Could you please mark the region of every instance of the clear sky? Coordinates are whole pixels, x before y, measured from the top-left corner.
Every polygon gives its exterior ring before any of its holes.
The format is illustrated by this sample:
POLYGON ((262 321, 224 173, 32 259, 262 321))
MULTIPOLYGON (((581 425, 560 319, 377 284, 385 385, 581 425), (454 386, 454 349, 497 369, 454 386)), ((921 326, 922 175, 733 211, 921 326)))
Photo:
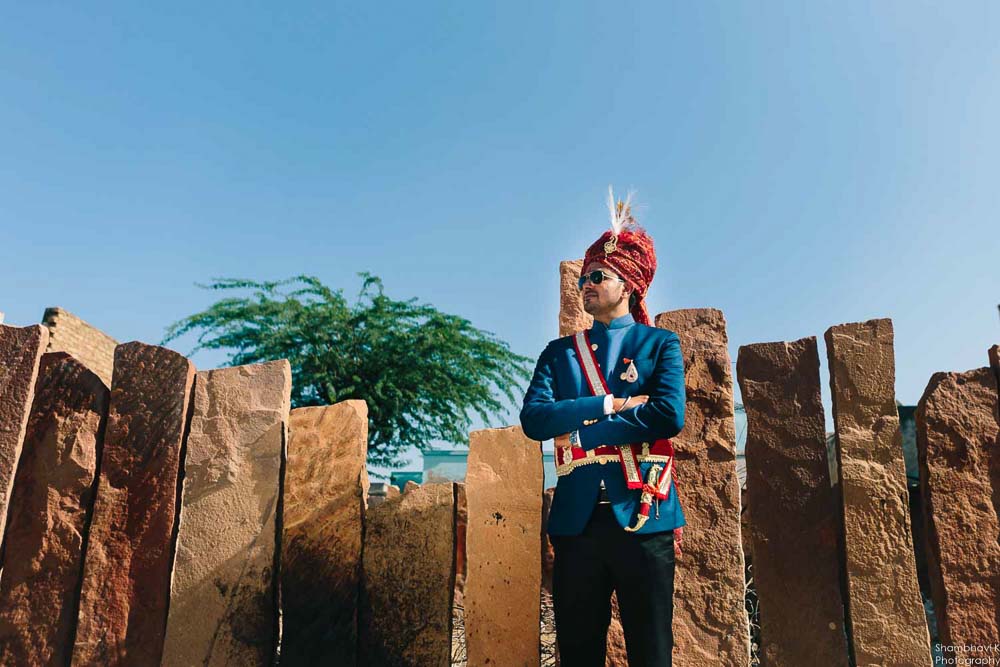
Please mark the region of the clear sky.
MULTIPOLYGON (((733 361, 741 344, 819 336, 828 407, 823 332, 833 324, 890 316, 895 322, 898 400, 916 404, 932 372, 984 366, 988 345, 1000 341, 1000 186, 1000 11, 995 3, 793 2, 213 3, 101 4, 5 3, 0 24, 0 305, 8 324, 36 323, 47 305, 64 306, 119 339, 158 342, 168 324, 208 305, 216 296, 193 285, 217 276, 276 279, 307 272, 354 293, 359 270, 379 274, 394 298, 417 297, 495 333, 532 358, 557 334, 558 261, 577 257, 607 226, 606 185, 638 190, 639 218, 657 241, 660 268, 649 296, 650 311, 712 306, 726 313, 733 361)), ((197 354, 201 369, 220 364, 221 355, 197 354)))

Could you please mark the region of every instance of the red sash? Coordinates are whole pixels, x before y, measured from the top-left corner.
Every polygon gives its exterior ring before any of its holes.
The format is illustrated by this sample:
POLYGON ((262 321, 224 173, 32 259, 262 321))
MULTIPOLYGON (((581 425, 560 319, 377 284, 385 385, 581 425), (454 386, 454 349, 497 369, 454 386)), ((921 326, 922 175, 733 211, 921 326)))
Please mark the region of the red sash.
MULTIPOLYGON (((644 489, 662 501, 668 497, 674 474, 674 452, 671 439, 659 439, 651 443, 645 442, 619 446, 601 445, 591 450, 586 450, 578 446, 557 446, 555 452, 556 471, 558 476, 568 475, 579 466, 596 463, 603 464, 618 460, 629 489, 644 489), (639 464, 647 461, 656 462, 663 467, 655 486, 644 484, 639 471, 639 464)), ((610 392, 590 344, 588 332, 584 331, 574 335, 574 344, 583 375, 593 395, 602 397, 610 392)))

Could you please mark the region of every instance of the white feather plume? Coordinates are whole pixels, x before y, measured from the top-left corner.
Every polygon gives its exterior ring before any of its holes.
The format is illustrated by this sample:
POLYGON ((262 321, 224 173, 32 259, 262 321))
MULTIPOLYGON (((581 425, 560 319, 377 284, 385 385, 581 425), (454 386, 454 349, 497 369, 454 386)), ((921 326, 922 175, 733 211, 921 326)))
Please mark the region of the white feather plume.
POLYGON ((631 202, 635 191, 629 190, 623 205, 619 211, 613 193, 613 187, 609 184, 608 204, 612 231, 615 236, 619 235, 630 223, 635 222, 631 218, 630 212, 631 202))

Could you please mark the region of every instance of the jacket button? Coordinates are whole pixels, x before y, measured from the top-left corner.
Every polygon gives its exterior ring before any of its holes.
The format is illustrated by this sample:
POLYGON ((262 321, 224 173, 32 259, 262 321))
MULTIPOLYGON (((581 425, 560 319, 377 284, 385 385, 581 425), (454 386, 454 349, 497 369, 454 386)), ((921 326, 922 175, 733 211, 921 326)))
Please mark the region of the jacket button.
POLYGON ((591 345, 591 349, 595 351, 598 350, 598 345, 595 343, 591 345))

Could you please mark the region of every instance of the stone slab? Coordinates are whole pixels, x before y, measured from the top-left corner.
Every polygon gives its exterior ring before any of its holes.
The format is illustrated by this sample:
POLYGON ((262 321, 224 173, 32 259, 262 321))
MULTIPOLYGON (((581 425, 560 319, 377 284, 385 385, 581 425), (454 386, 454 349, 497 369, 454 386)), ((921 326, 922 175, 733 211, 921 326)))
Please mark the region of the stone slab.
POLYGON ((943 644, 984 646, 993 644, 1000 635, 1000 521, 998 517, 998 495, 1000 491, 1000 426, 997 421, 997 380, 991 368, 986 367, 962 373, 934 373, 917 407, 917 438, 922 492, 927 528, 929 578, 940 637, 943 644))
POLYGON ((87 520, 95 495, 95 475, 108 412, 109 390, 99 377, 67 353, 50 353, 42 355, 22 453, 11 498, 11 512, 5 538, 7 557, 0 586, 0 665, 66 664, 69 659, 75 624, 83 557, 83 537, 87 531, 87 520))
POLYGON ((290 436, 284 493, 284 522, 282 544, 282 589, 284 628, 281 665, 339 664, 351 667, 357 663, 358 613, 364 512, 369 485, 366 467, 368 428, 368 411, 364 400, 349 400, 329 406, 297 408, 291 411, 290 436))
POLYGON ((1000 345, 994 345, 989 349, 988 354, 990 366, 999 383, 1000 381, 1000 345))
POLYGON ((739 347, 737 374, 748 423, 746 447, 748 505, 752 508, 751 537, 753 548, 754 582, 760 604, 761 663, 775 667, 820 664, 832 667, 848 665, 837 536, 840 524, 839 507, 830 483, 816 337, 810 337, 790 342, 759 343, 739 347))
POLYGON ((470 665, 499 664, 517 665, 538 664, 540 658, 541 532, 543 469, 540 443, 527 438, 519 426, 480 430, 471 433, 466 479, 468 502, 468 525, 467 540, 468 574, 465 595, 465 621, 467 654, 470 665))
POLYGON ((288 360, 199 372, 195 379, 192 411, 186 450, 183 482, 162 663, 164 667, 196 665, 269 665, 276 653, 278 609, 275 570, 280 486, 291 392, 291 372, 288 360))
POLYGON ((100 467, 98 490, 87 544, 77 628, 72 659, 72 665, 156 666, 160 663, 167 617, 171 555, 182 445, 195 369, 188 359, 166 348, 131 342, 116 347, 108 421, 100 467))
POLYGON ((359 665, 376 665, 388 667, 449 667, 451 659, 452 619, 452 598, 454 587, 455 491, 453 483, 435 483, 418 486, 371 509, 366 516, 362 593, 359 620, 359 665))
POLYGON ((578 285, 578 280, 583 264, 583 259, 560 262, 560 294, 559 333, 560 337, 573 334, 590 328, 593 324, 593 317, 584 311, 581 295, 578 285))
POLYGON ((455 533, 455 560, 456 578, 454 600, 454 605, 460 605, 464 608, 464 600, 465 584, 467 576, 467 565, 466 544, 468 521, 468 504, 465 483, 456 483, 456 510, 455 533))
POLYGON ((825 332, 839 467, 839 483, 842 507, 850 633, 856 665, 930 665, 930 639, 918 585, 911 534, 901 437, 894 393, 895 376, 892 322, 888 319, 877 319, 864 322, 836 325, 825 332))
POLYGON ((713 664, 741 667, 748 665, 750 653, 748 619, 745 608, 745 567, 740 528, 740 491, 736 465, 736 436, 734 414, 733 384, 725 320, 722 311, 707 308, 670 311, 656 316, 655 325, 678 333, 684 360, 686 393, 685 427, 674 439, 677 467, 677 487, 687 523, 683 533, 683 554, 677 561, 675 576, 674 613, 674 667, 689 667, 713 664))
POLYGON ((0 324, 0 540, 3 536, 8 514, 10 496, 23 445, 30 410, 33 399, 40 360, 48 342, 48 332, 43 326, 15 327, 0 324))

